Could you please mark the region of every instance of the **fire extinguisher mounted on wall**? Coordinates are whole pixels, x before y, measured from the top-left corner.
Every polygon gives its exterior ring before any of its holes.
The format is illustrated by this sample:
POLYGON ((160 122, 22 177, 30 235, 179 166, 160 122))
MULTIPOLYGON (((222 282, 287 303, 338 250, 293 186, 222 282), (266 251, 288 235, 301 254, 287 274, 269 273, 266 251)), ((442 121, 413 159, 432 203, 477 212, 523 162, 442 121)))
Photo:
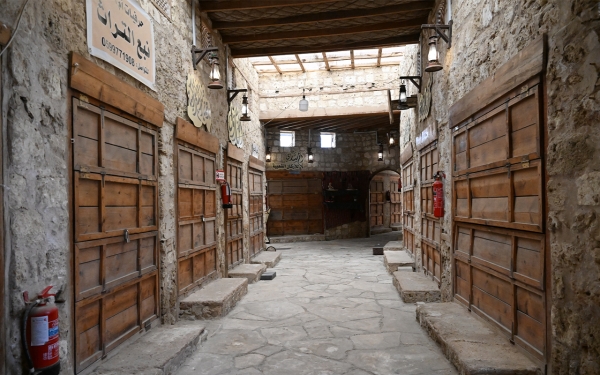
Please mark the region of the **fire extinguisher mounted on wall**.
POLYGON ((232 208, 233 206, 232 202, 231 201, 231 191, 229 183, 227 181, 223 181, 221 184, 221 188, 222 206, 224 208, 232 208))
POLYGON ((29 368, 29 374, 56 375, 60 374, 59 341, 59 318, 58 309, 55 304, 55 294, 49 292, 53 286, 48 286, 40 293, 34 301, 29 301, 29 297, 28 292, 24 292, 23 295, 27 307, 24 316, 21 337, 29 368))
POLYGON ((440 171, 437 171, 434 176, 435 180, 432 187, 433 189, 433 202, 434 216, 439 218, 444 216, 444 192, 442 178, 446 177, 444 173, 440 171))

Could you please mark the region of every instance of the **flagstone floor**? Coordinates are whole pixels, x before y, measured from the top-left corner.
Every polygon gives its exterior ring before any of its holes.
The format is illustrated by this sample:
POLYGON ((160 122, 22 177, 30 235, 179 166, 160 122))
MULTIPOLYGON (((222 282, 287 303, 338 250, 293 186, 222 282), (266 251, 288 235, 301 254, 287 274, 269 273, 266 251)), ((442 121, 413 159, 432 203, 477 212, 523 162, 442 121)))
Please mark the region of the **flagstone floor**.
POLYGON ((362 239, 276 244, 282 252, 282 261, 273 269, 278 273, 275 279, 250 285, 248 293, 227 317, 208 322, 208 338, 178 371, 177 375, 262 374, 275 375, 344 374, 348 375, 381 374, 431 375, 458 374, 443 355, 438 347, 418 324, 415 317, 416 305, 403 303, 392 284, 391 276, 384 269, 382 256, 372 256, 372 246, 397 239, 398 231, 362 239))

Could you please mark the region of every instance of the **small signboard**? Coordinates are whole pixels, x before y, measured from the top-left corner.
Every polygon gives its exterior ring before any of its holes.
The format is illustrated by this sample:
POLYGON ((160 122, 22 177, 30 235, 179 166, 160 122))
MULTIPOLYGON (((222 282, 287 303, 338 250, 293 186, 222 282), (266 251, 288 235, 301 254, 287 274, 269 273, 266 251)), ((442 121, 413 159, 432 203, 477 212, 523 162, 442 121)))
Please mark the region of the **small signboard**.
POLYGON ((127 73, 155 91, 155 52, 153 34, 153 24, 150 17, 135 1, 127 0, 86 0, 87 24, 87 40, 90 54, 104 60, 127 73))
POLYGON ((225 175, 224 170, 216 170, 216 180, 219 184, 220 183, 225 181, 225 175))

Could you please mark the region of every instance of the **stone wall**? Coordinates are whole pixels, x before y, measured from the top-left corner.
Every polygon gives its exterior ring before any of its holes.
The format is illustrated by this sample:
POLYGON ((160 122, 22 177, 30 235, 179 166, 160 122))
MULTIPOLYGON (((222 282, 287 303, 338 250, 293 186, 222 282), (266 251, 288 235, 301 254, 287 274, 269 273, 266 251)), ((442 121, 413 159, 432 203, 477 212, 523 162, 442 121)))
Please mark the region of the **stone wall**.
MULTIPOLYGON (((440 168, 448 175, 447 186, 451 186, 451 135, 447 125, 448 109, 457 101, 537 37, 547 33, 549 53, 546 74, 547 110, 547 217, 546 230, 549 234, 550 268, 547 275, 551 280, 550 322, 551 346, 550 367, 552 374, 594 374, 600 372, 600 329, 596 322, 600 314, 600 193, 598 187, 600 168, 599 88, 600 84, 600 9, 597 1, 587 0, 567 1, 553 0, 503 1, 495 0, 454 0, 452 4, 453 32, 452 47, 449 51, 444 43, 439 43, 444 70, 433 75, 431 115, 420 124, 411 113, 403 114, 402 129, 402 145, 414 140, 414 136, 427 126, 434 125, 439 131, 440 168)), ((449 256, 452 236, 451 207, 451 189, 446 188, 446 215, 443 222, 446 240, 442 241, 443 273, 443 300, 451 299, 449 256)), ((423 43, 421 51, 428 51, 423 43)))
MULTIPOLYGON (((3 131, 7 141, 4 147, 5 159, 6 248, 8 311, 8 326, 2 336, 6 339, 8 374, 20 373, 22 358, 19 323, 24 309, 21 293, 26 290, 35 293, 47 285, 65 286, 66 303, 59 305, 61 338, 60 343, 62 374, 73 374, 73 296, 71 211, 70 150, 70 100, 68 55, 73 51, 86 57, 122 80, 156 98, 165 105, 165 119, 159 135, 159 187, 161 288, 161 311, 164 323, 173 323, 178 317, 175 191, 173 151, 175 122, 178 116, 187 119, 186 76, 193 71, 189 50, 191 45, 191 8, 189 3, 183 2, 172 8, 171 19, 167 19, 147 0, 138 1, 154 20, 154 37, 156 48, 156 93, 126 74, 106 63, 89 55, 87 46, 85 1, 52 0, 38 6, 36 2, 30 2, 24 12, 20 28, 12 44, 3 56, 2 66, 4 101, 1 108, 8 115, 3 131)), ((251 154, 252 144, 257 144, 259 157, 264 159, 264 137, 258 118, 258 76, 245 59, 234 62, 241 73, 236 78, 237 85, 254 87, 251 98, 252 121, 244 123, 244 150, 246 158, 251 154)), ((228 110, 225 90, 208 90, 213 119, 213 133, 218 137, 223 149, 228 143, 226 120, 228 110)), ((13 27, 23 0, 8 0, 3 2, 0 20, 13 27)), ((224 271, 224 232, 219 228, 219 273, 224 271)), ((208 65, 201 61, 197 73, 204 83, 208 83, 208 65)), ((218 38, 213 38, 222 62, 226 61, 225 51, 218 38)), ((218 203, 218 227, 223 229, 223 211, 218 203)), ((217 156, 218 166, 223 167, 223 152, 217 156)), ((243 202, 247 213, 247 191, 243 202)), ((195 20, 200 31, 200 15, 195 20)), ((223 63, 221 75, 226 76, 223 63)), ((246 240, 244 252, 248 252, 246 240)))

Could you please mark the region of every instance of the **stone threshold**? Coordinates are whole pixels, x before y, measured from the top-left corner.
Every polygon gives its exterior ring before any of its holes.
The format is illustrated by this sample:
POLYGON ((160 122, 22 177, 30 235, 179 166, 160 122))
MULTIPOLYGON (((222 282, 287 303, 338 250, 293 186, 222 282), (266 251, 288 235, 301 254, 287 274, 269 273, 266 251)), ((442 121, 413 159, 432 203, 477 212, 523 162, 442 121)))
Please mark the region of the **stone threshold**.
POLYGON ((264 250, 255 256, 256 257, 251 258, 250 263, 255 264, 262 264, 269 268, 273 268, 278 264, 281 259, 282 253, 281 251, 268 251, 264 250))
POLYGON ((375 228, 371 228, 370 233, 372 235, 382 234, 392 232, 392 228, 381 227, 377 227, 375 228))
POLYGON ((118 353, 96 368, 91 375, 136 375, 140 374, 157 375, 168 375, 175 374, 202 341, 206 341, 207 333, 204 325, 200 322, 180 322, 175 325, 161 326, 152 329, 146 334, 130 345, 120 349, 118 353))
POLYGON ((266 271, 266 265, 262 264, 241 264, 228 271, 228 278, 246 278, 249 284, 255 283, 260 280, 261 275, 266 271))
POLYGON ((403 241, 388 241, 384 246, 384 250, 389 251, 400 251, 404 250, 404 248, 403 241))
POLYGON ((325 241, 326 239, 325 234, 313 234, 311 235, 295 235, 285 236, 269 237, 270 244, 285 243, 303 242, 318 241, 325 241))
POLYGON ((542 375, 542 371, 524 354, 514 345, 482 319, 469 311, 463 306, 455 302, 424 304, 417 307, 416 318, 432 339, 438 343, 446 357, 458 370, 460 375, 478 375, 483 374, 506 375, 542 375))
POLYGON ((402 299, 405 303, 428 302, 439 302, 441 299, 441 292, 438 286, 438 284, 429 277, 419 272, 408 272, 400 270, 393 273, 393 284, 398 291, 402 299))
POLYGON ((222 278, 211 282, 207 285, 180 301, 180 310, 179 317, 186 319, 197 319, 201 320, 219 318, 227 315, 248 291, 248 278, 222 278))
POLYGON ((399 267, 410 267, 414 269, 414 261, 412 257, 408 253, 404 251, 389 251, 384 245, 384 264, 388 272, 388 273, 392 274, 397 271, 398 271, 399 267))

